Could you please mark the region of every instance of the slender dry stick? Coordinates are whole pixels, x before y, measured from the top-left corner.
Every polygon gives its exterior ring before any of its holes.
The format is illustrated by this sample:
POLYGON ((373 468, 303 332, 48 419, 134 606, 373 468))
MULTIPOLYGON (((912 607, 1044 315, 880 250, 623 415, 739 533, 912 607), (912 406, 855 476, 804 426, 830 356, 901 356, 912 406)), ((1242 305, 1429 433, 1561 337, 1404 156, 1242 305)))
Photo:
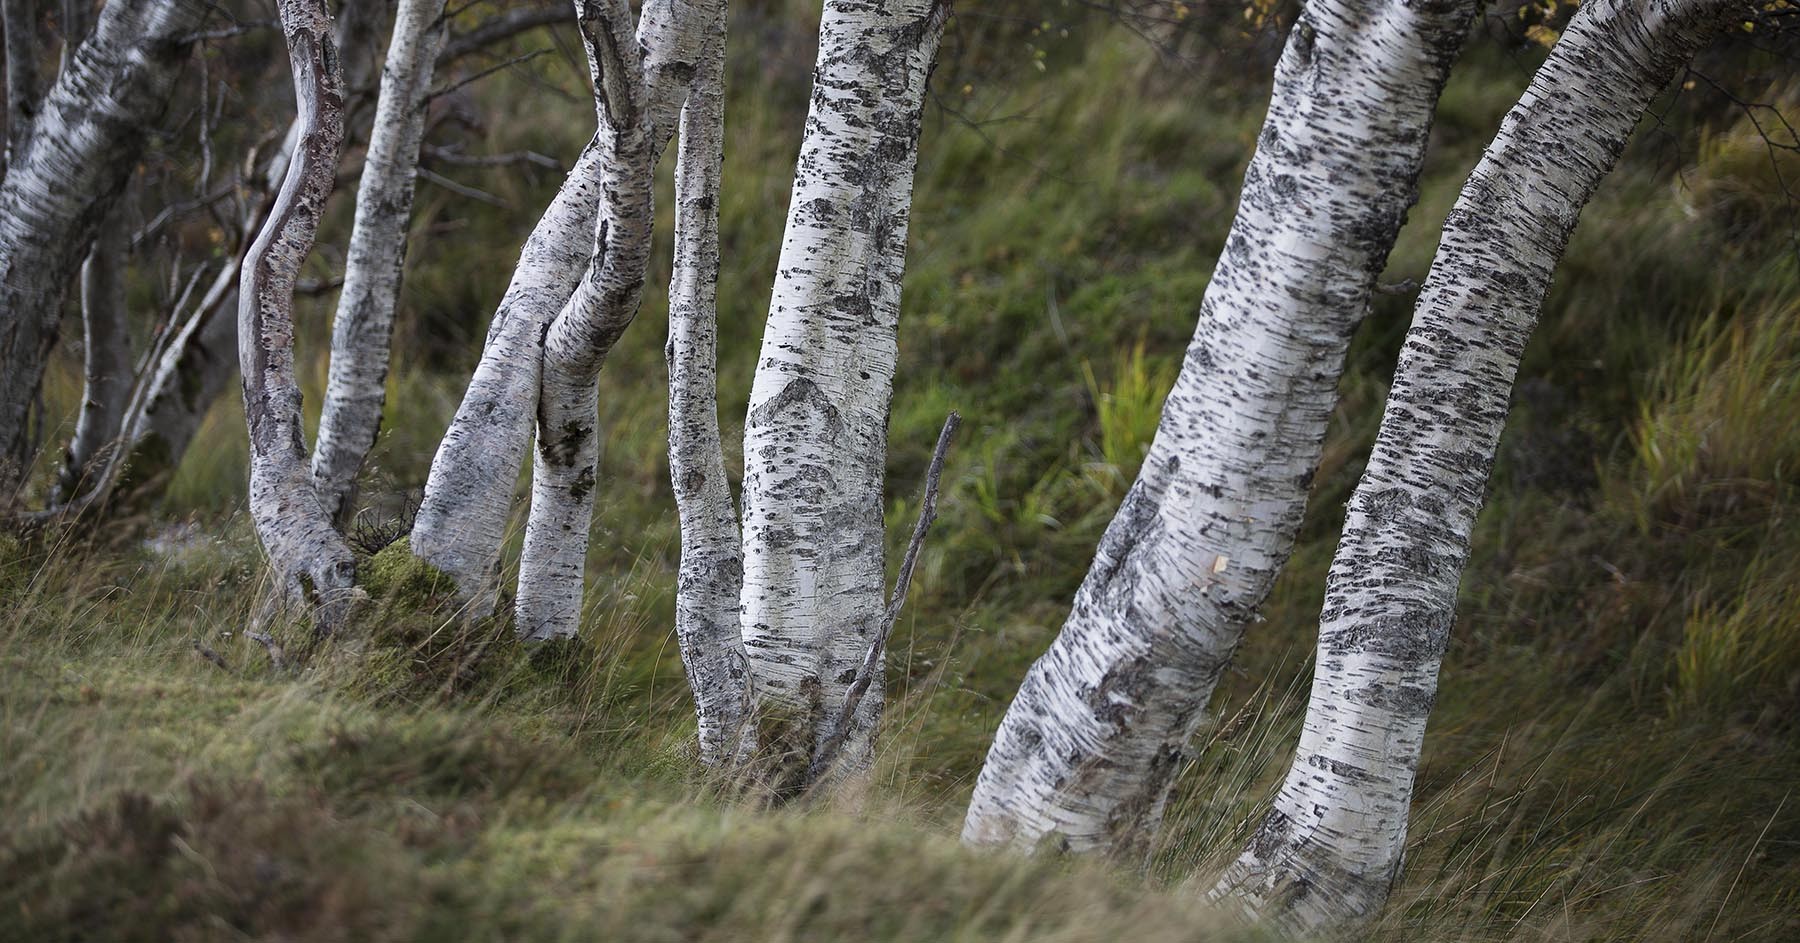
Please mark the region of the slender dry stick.
POLYGON ((875 635, 858 676, 848 689, 842 711, 830 735, 821 746, 808 770, 807 781, 816 785, 834 760, 848 735, 856 709, 870 687, 909 590, 912 575, 927 532, 935 519, 939 484, 949 444, 961 422, 961 416, 953 410, 948 416, 941 431, 927 472, 921 508, 909 545, 897 575, 896 583, 879 630, 875 635))

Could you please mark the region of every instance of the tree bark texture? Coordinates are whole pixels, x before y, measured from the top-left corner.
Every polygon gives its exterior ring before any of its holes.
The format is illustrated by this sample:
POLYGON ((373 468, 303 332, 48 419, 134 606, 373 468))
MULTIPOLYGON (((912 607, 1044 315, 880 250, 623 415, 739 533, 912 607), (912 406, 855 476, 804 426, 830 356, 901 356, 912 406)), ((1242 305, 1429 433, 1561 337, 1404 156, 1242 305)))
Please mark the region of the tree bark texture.
POLYGON ((175 78, 188 55, 189 37, 209 8, 198 0, 109 0, 94 30, 53 84, 0 184, 0 495, 12 493, 28 460, 26 418, 59 328, 64 292, 131 172, 149 128, 165 107, 175 78))
POLYGON ((41 88, 38 61, 41 52, 37 0, 0 0, 0 18, 4 23, 6 99, 6 126, 5 149, 6 164, 10 166, 18 145, 29 133, 41 88))
POLYGON ((1449 217, 1397 368, 1372 456, 1352 499, 1326 589, 1311 699, 1299 748, 1274 805, 1252 842, 1213 892, 1287 931, 1306 933, 1367 919, 1383 904, 1402 866, 1408 813, 1424 730, 1454 616, 1456 596, 1523 349, 1579 213, 1619 157, 1648 104, 1720 24, 1726 5, 1718 0, 1594 0, 1584 3, 1471 175, 1449 217))
POLYGON ((723 95, 726 16, 721 8, 682 115, 675 178, 675 238, 673 270, 669 292, 669 331, 665 354, 669 376, 669 461, 681 535, 675 628, 690 686, 695 696, 700 761, 711 768, 736 760, 748 712, 748 669, 737 618, 743 566, 739 521, 728 481, 717 409, 717 285, 720 268, 719 203, 723 155, 723 95))
POLYGON ((576 635, 582 610, 586 557, 600 450, 597 381, 604 359, 638 312, 652 243, 654 172, 696 71, 715 3, 649 3, 634 31, 629 6, 622 0, 581 0, 576 7, 596 92, 602 150, 600 207, 588 271, 544 338, 544 366, 538 401, 531 506, 520 566, 516 622, 521 636, 535 641, 576 635))
POLYGON ((1237 216, 1201 305, 1198 325, 1141 471, 1109 526, 1059 636, 1031 669, 1002 722, 979 777, 962 835, 967 843, 1031 849, 1046 841, 1063 850, 1142 856, 1158 826, 1175 774, 1224 669, 1290 553, 1336 398, 1348 341, 1367 313, 1372 290, 1411 205, 1436 103, 1476 7, 1468 0, 1430 0, 1409 4, 1362 0, 1322 0, 1305 5, 1278 62, 1270 108, 1245 178, 1237 216))
POLYGON ((426 99, 445 36, 444 0, 401 0, 381 77, 381 87, 360 180, 344 278, 334 322, 328 383, 311 469, 319 499, 328 516, 342 527, 354 511, 357 478, 379 432, 384 404, 393 324, 402 276, 419 154, 425 127, 426 99))
POLYGON ((239 288, 239 350, 251 452, 250 511, 277 578, 288 598, 317 604, 317 624, 328 632, 340 620, 354 582, 354 558, 317 498, 308 469, 299 391, 294 368, 293 294, 298 273, 313 244, 325 201, 332 190, 343 137, 343 90, 341 69, 324 0, 280 0, 278 7, 293 70, 299 134, 288 172, 264 227, 246 255, 239 288))
POLYGON ((118 443, 134 379, 124 286, 128 236, 125 227, 115 224, 101 228, 81 270, 81 306, 84 346, 84 389, 76 426, 58 475, 54 503, 66 502, 77 494, 103 450, 118 443))
MULTIPOLYGON (((794 183, 773 296, 749 403, 744 442, 744 578, 740 622, 751 670, 766 751, 789 754, 806 769, 835 726, 849 690, 881 624, 885 607, 883 500, 887 424, 896 358, 900 294, 923 99, 949 7, 940 0, 826 0, 813 91, 794 183)), ((879 673, 850 726, 837 768, 852 772, 868 767, 883 698, 879 673)))

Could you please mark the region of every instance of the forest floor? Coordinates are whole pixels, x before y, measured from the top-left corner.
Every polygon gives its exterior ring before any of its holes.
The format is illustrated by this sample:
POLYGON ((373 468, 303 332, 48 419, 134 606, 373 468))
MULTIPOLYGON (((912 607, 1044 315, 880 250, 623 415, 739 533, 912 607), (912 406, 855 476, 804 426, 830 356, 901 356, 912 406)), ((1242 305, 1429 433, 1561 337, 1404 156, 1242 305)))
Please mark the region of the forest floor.
MULTIPOLYGON (((1290 757, 1305 699, 1325 570, 1378 415, 1413 296, 1383 293, 1356 341, 1305 527, 1291 563, 1213 704, 1149 866, 970 853, 954 839, 973 777, 1013 689, 1052 636, 1151 435, 1225 232, 1266 99, 1264 63, 1168 68, 1123 30, 994 27, 974 18, 947 42, 926 124, 907 275, 888 482, 893 546, 905 538, 937 426, 952 408, 966 417, 946 472, 943 506, 890 652, 888 722, 867 787, 822 806, 767 811, 731 800, 691 763, 692 714, 671 630, 677 527, 667 477, 659 291, 607 364, 602 393, 606 438, 582 644, 526 653, 499 626, 466 632, 447 614, 390 607, 369 613, 359 634, 284 670, 242 635, 263 571, 242 507, 245 449, 238 403, 220 403, 155 517, 27 544, 0 537, 0 940, 1193 940, 1244 936, 1202 903, 1208 878, 1243 845, 1290 757)), ((1528 354, 1468 573, 1421 768, 1406 870, 1377 940, 1785 940, 1800 935, 1800 223, 1781 182, 1800 180, 1800 163, 1700 85, 1645 131, 1583 218, 1528 354)), ((517 246, 557 175, 512 169, 468 173, 507 208, 422 188, 384 435, 374 459, 367 537, 397 529, 456 401, 517 246)), ((732 464, 771 279, 811 68, 803 21, 754 3, 737 20, 723 217, 721 416, 732 464)), ((1443 101, 1417 205, 1383 282, 1422 278, 1456 190, 1540 55, 1528 46, 1487 38, 1460 64, 1443 101)), ((563 121, 494 109, 491 147, 573 155, 591 124, 578 74, 546 57, 485 85, 484 96, 534 96, 563 121)), ((1750 70, 1739 94, 1800 109, 1800 95, 1750 70)), ((72 360, 50 381, 52 412, 75 404, 72 360)), ((316 354, 328 307, 303 301, 316 354)), ((315 410, 324 361, 310 354, 309 403, 315 410)), ((348 226, 341 199, 326 242, 348 226)))

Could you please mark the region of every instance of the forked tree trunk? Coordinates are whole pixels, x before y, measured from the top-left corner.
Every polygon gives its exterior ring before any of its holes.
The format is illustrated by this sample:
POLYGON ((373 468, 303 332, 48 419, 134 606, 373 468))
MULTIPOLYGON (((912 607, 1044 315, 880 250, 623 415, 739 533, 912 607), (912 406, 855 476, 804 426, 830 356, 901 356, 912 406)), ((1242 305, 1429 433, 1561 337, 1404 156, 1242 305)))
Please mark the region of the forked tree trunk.
MULTIPOLYGON (((774 292, 754 380, 745 431, 744 574, 740 623, 759 711, 768 717, 763 748, 788 754, 806 768, 832 732, 883 619, 885 604, 883 489, 889 409, 896 360, 899 305, 923 98, 949 8, 942 0, 826 0, 813 93, 794 182, 774 292)), ((838 768, 852 772, 867 767, 883 698, 879 669, 843 741, 838 768)))
POLYGON ((401 0, 381 77, 380 92, 360 180, 344 278, 334 322, 328 382, 311 469, 319 499, 327 514, 342 527, 354 511, 358 476, 380 429, 393 326, 405 255, 419 153, 425 127, 426 99, 432 83, 435 62, 445 41, 444 0, 401 0))
POLYGON ((521 463, 531 440, 541 378, 544 333, 571 296, 591 255, 599 199, 601 151, 597 138, 586 147, 527 240, 489 329, 483 352, 452 422, 438 445, 410 537, 411 552, 452 578, 474 611, 492 611, 497 590, 498 563, 521 463))
POLYGON ((1616 162, 1648 103, 1715 31, 1727 6, 1720 0, 1593 0, 1584 3, 1473 172, 1449 217, 1401 355, 1374 450, 1353 498, 1326 590, 1312 693, 1301 744, 1273 809, 1241 858, 1229 870, 1213 893, 1290 932, 1305 933, 1369 918, 1384 903, 1402 866, 1408 813, 1424 730, 1455 611, 1456 591, 1508 408, 1511 385, 1555 268, 1584 205, 1616 162))
POLYGON ((737 758, 748 710, 748 670, 737 618, 743 568, 739 523, 727 476, 717 408, 717 285, 720 268, 719 205, 723 152, 724 56, 727 18, 721 9, 681 118, 675 181, 675 239, 673 272, 669 292, 669 333, 665 354, 669 376, 669 461, 680 526, 680 550, 675 629, 689 683, 695 697, 700 762, 717 768, 737 758))
POLYGON ((629 6, 621 0, 578 3, 579 19, 595 84, 603 154, 601 205, 588 272, 545 336, 530 514, 521 558, 517 600, 517 625, 520 636, 535 641, 576 635, 582 610, 586 558, 599 456, 597 380, 602 363, 639 308, 652 241, 655 166, 670 137, 696 70, 713 4, 646 4, 641 25, 634 31, 629 6))
POLYGON ((64 294, 101 221, 109 212, 142 150, 145 135, 166 104, 175 77, 188 55, 189 39, 209 8, 199 0, 109 0, 95 29, 54 82, 0 185, 0 496, 10 496, 28 460, 26 418, 58 331, 64 294))
POLYGON ((84 350, 84 389, 76 426, 59 472, 53 503, 60 504, 78 495, 102 450, 118 443, 134 378, 124 285, 128 235, 124 227, 116 223, 102 227, 81 271, 81 304, 84 350))
POLYGON ((283 593, 290 599, 316 605, 316 624, 327 632, 340 622, 354 583, 354 557, 320 504, 309 475, 299 392, 294 369, 293 295, 298 273, 313 244, 325 202, 332 188, 343 137, 343 80, 324 0, 281 0, 278 5, 293 72, 299 133, 290 167, 265 226, 245 257, 239 289, 239 347, 251 457, 249 508, 283 593))
POLYGON ((1348 341, 1366 315, 1374 284, 1417 193, 1416 182, 1437 100, 1476 8, 1469 0, 1428 0, 1407 4, 1360 0, 1319 0, 1304 6, 1277 66, 1270 108, 1245 178, 1238 213, 1201 305, 1198 325, 1141 471, 1105 534, 1064 627, 1047 652, 1034 664, 1002 722, 977 783, 962 835, 967 843, 1031 849, 1046 841, 1060 849, 1141 857, 1158 827, 1172 782, 1215 686, 1291 551, 1337 394, 1348 341))

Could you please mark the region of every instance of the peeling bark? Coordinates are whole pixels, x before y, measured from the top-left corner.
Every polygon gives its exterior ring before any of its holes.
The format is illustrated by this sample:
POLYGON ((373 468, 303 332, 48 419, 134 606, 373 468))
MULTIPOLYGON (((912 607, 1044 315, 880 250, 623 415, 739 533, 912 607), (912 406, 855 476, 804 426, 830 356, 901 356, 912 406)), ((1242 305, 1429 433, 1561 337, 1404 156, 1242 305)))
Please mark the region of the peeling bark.
POLYGON ((197 0, 110 0, 91 35, 80 47, 52 86, 0 185, 0 495, 11 495, 27 459, 26 415, 40 384, 45 362, 57 336, 64 293, 98 228, 122 190, 148 130, 166 105, 175 77, 188 55, 188 36, 199 26, 208 7, 197 0))
POLYGON ((76 428, 59 471, 53 503, 60 504, 76 496, 92 468, 91 463, 119 439, 134 379, 124 286, 128 235, 123 225, 103 226, 81 271, 81 303, 84 344, 84 390, 76 428))
POLYGON ((1251 843, 1212 893, 1287 931, 1304 934, 1368 919, 1384 902, 1402 867, 1408 812, 1423 735, 1455 611, 1456 593, 1524 347, 1580 211, 1619 157, 1649 102, 1717 29, 1727 5, 1717 0, 1592 0, 1581 8, 1473 171, 1448 219, 1401 355, 1374 450, 1353 498, 1327 584, 1312 694, 1300 746, 1274 806, 1251 843))
POLYGON ((1215 686, 1291 551, 1332 410, 1349 339, 1368 311, 1372 290, 1412 202, 1435 104, 1476 8, 1467 0, 1431 0, 1406 4, 1354 0, 1307 3, 1278 62, 1270 107, 1245 179, 1237 216, 1202 303, 1197 328, 1140 474, 1109 526, 1061 633, 1030 671, 1002 722, 978 780, 962 835, 967 843, 1032 849, 1047 841, 1064 850, 1142 856, 1157 829, 1171 784, 1215 686))
MULTIPOLYGON (((739 625, 749 658, 765 750, 792 753, 802 771, 809 767, 832 730, 883 618, 885 573, 882 493, 902 276, 923 98, 949 8, 939 0, 827 0, 822 21, 814 88, 795 178, 772 302, 751 394, 744 443, 744 578, 739 625)), ((849 727, 838 764, 848 773, 867 769, 883 699, 879 672, 849 727)))
POLYGON ((743 567, 739 522, 728 482, 717 408, 717 285, 720 267, 719 203, 723 150, 723 90, 726 17, 721 9, 681 118, 675 182, 675 249, 669 296, 669 333, 665 353, 669 376, 669 461, 681 532, 675 629, 689 683, 695 697, 700 762, 719 768, 737 758, 748 711, 748 670, 737 618, 743 567))
POLYGON ((444 0, 401 0, 381 77, 381 88, 360 180, 344 278, 334 322, 328 383, 311 469, 319 499, 328 516, 342 526, 354 511, 357 478, 380 430, 395 311, 401 283, 419 154, 425 127, 425 102, 432 83, 434 63, 445 41, 444 0))
POLYGON ((279 10, 293 71, 299 132, 293 158, 268 220, 245 258, 239 289, 240 364, 251 450, 250 507, 260 538, 287 598, 315 604, 318 627, 328 632, 341 621, 354 582, 354 558, 321 506, 308 473, 300 394, 294 371, 293 295, 298 272, 313 244, 325 201, 332 190, 343 137, 343 79, 324 0, 279 0, 279 10))
POLYGON ((636 32, 625 0, 579 0, 577 10, 596 93, 601 149, 601 205, 588 272, 545 334, 530 515, 521 559, 517 601, 517 626, 521 637, 533 640, 573 637, 579 625, 599 450, 597 380, 603 361, 639 309, 651 246, 655 168, 697 69, 712 4, 648 3, 636 32))

